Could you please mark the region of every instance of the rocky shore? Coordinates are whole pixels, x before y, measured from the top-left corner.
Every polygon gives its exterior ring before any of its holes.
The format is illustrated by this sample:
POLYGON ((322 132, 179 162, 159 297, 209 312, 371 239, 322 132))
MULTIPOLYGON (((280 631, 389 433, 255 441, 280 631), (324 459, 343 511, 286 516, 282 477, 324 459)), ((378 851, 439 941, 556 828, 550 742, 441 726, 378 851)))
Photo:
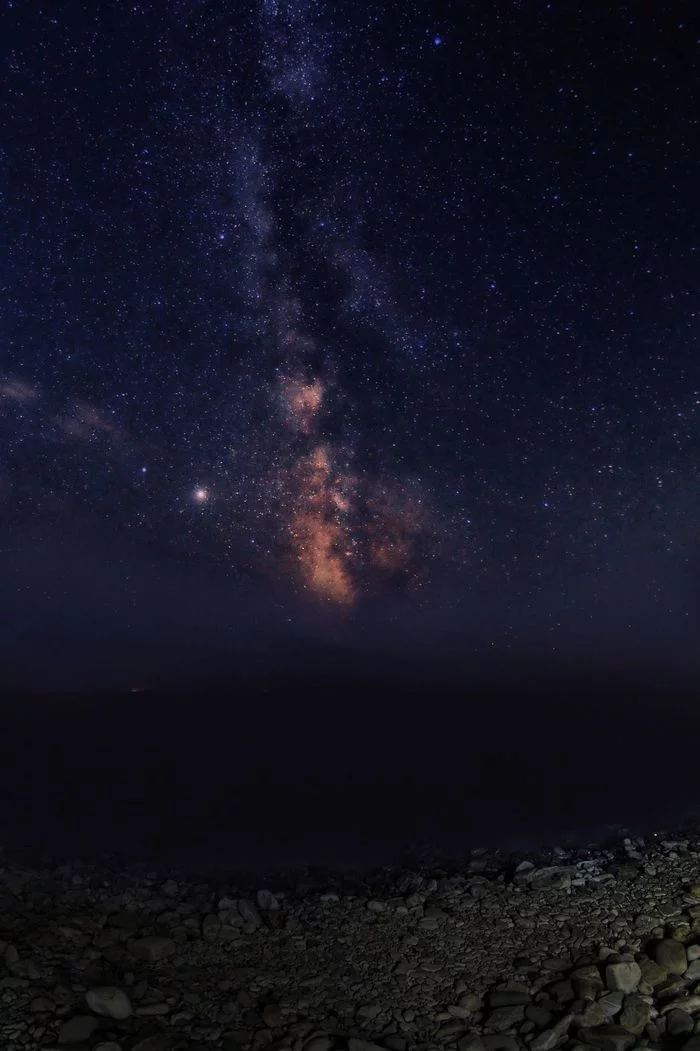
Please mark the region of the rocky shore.
POLYGON ((384 870, 359 877, 317 872, 228 884, 192 883, 163 873, 115 872, 81 864, 32 867, 0 859, 0 1047, 5 1051, 78 1048, 105 1051, 440 1051, 554 1051, 631 1051, 644 1047, 700 1051, 700 831, 623 840, 606 848, 556 849, 528 858, 474 851, 458 865, 426 860, 412 870, 384 870))

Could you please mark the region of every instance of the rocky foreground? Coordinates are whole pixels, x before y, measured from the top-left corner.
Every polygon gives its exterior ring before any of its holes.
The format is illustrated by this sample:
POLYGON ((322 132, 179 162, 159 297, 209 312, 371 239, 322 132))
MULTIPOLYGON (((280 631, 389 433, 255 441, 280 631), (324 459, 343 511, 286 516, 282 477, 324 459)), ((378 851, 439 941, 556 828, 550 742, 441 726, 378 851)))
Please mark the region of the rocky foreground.
POLYGON ((110 874, 80 865, 40 870, 5 864, 0 873, 0 1047, 5 1051, 46 1048, 112 1051, 262 1051, 430 1051, 449 1047, 462 1051, 551 1051, 555 1049, 622 1051, 645 1047, 700 1051, 700 833, 673 838, 625 839, 618 848, 552 852, 528 859, 473 852, 458 871, 426 865, 419 871, 384 871, 366 879, 323 876, 295 886, 218 887, 135 873, 110 874))

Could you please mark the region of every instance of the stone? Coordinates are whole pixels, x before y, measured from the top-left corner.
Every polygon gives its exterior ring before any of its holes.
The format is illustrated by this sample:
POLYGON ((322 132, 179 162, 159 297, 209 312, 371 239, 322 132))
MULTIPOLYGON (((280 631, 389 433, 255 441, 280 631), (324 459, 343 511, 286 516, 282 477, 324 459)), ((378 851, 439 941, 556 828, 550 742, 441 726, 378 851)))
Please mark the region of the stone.
POLYGON ((140 1005, 137 1007, 134 1013, 138 1016, 144 1017, 163 1016, 169 1013, 170 1009, 168 1004, 159 1002, 140 1005))
POLYGON ((578 1023, 581 1028, 594 1028, 603 1025, 611 1019, 617 1011, 612 1013, 608 1012, 600 1002, 589 1002, 578 1019, 578 1023))
POLYGON ((617 867, 616 874, 618 880, 624 882, 629 882, 638 878, 640 874, 640 866, 633 861, 628 861, 620 863, 617 867))
MULTIPOLYGON (((448 1042, 457 1036, 461 1036, 467 1028, 463 1021, 456 1020, 452 1020, 441 1026, 436 1034, 440 1043, 448 1042)), ((442 1015, 438 1015, 438 1019, 444 1018, 442 1015)))
POLYGON ((573 991, 577 999, 589 1001, 594 1001, 602 990, 602 980, 600 985, 587 978, 572 979, 573 991))
POLYGON ((78 1015, 68 1020, 61 1025, 58 1036, 58 1044, 65 1045, 85 1043, 89 1041, 95 1031, 99 1026, 99 1020, 92 1015, 78 1015))
POLYGON ((535 891, 567 890, 571 888, 572 877, 573 873, 570 868, 562 866, 551 866, 533 870, 521 874, 517 879, 529 884, 535 891))
POLYGON ((700 979, 700 959, 696 958, 690 962, 688 967, 683 975, 684 980, 689 980, 694 981, 700 979))
POLYGON ((358 1007, 356 1014, 359 1019, 369 1021, 374 1021, 381 1012, 381 1006, 378 1002, 377 1003, 369 1004, 358 1007))
POLYGON ((595 1000, 597 995, 605 987, 598 967, 594 964, 577 967, 571 974, 570 979, 576 998, 587 1000, 595 1000))
POLYGON ((605 1011, 607 1017, 611 1018, 618 1014, 622 1009, 625 994, 621 991, 614 990, 605 992, 598 1001, 599 1006, 605 1011))
POLYGON ((657 986, 668 977, 668 971, 654 960, 646 959, 640 962, 641 971, 643 980, 653 987, 657 986))
POLYGON ((689 1014, 693 1014, 700 1011, 700 995, 695 994, 684 998, 675 999, 661 1007, 660 1012, 663 1016, 675 1009, 680 1009, 689 1014))
POLYGON ((142 960, 153 963, 165 959, 176 952, 176 945, 172 938, 156 935, 151 935, 131 942, 129 947, 133 955, 142 960))
POLYGON ((623 961, 614 963, 608 963, 605 967, 605 983, 608 989, 614 991, 620 991, 626 994, 636 991, 642 976, 640 966, 634 961, 623 961))
POLYGON ((547 991, 552 998, 559 1004, 569 1003, 575 999, 575 994, 572 982, 568 980, 559 981, 547 986, 547 991))
POLYGON ((44 1013, 51 1013, 55 1010, 56 1006, 55 1002, 49 998, 44 996, 40 996, 32 999, 29 1005, 30 1012, 39 1014, 44 1013))
POLYGON ((525 1009, 524 1005, 512 1005, 497 1008, 490 1013, 484 1023, 486 1027, 498 1032, 503 1032, 522 1022, 524 1018, 525 1009))
POLYGON ((552 1020, 552 1013, 548 1010, 538 1005, 531 1004, 526 1007, 525 1012, 525 1017, 534 1023, 538 1028, 543 1029, 548 1027, 552 1020))
POLYGON ((636 1036, 621 1026, 613 1024, 608 1024, 588 1029, 580 1029, 579 1036, 584 1044, 596 1048, 600 1051, 628 1051, 636 1044, 636 1036))
POLYGON ((278 1005, 273 1003, 265 1005, 262 1011, 262 1017, 265 1025, 272 1029, 279 1028, 282 1024, 282 1013, 278 1005))
POLYGON ((454 1005, 448 1005, 445 1010, 453 1017, 459 1019, 467 1019, 471 1017, 474 1012, 467 1007, 456 1004, 454 1005))
POLYGON ((681 976, 670 976, 654 988, 654 995, 657 1000, 664 1000, 668 1002, 672 998, 685 995, 686 989, 686 984, 681 976))
POLYGON ((653 950, 653 958, 660 966, 664 967, 669 974, 676 975, 682 975, 687 968, 688 964, 687 957, 684 945, 679 941, 672 939, 664 939, 656 943, 653 950))
POLYGON ((130 1051, 170 1051, 172 1044, 171 1037, 166 1033, 161 1032, 150 1035, 141 1040, 137 1040, 135 1044, 131 1045, 130 1051))
POLYGON ((92 1011, 99 1015, 117 1020, 124 1020, 132 1015, 132 1006, 126 993, 117 987, 109 986, 102 986, 87 991, 85 997, 88 1005, 92 1011))
POLYGON ((622 1011, 619 1017, 619 1024, 634 1034, 641 1034, 651 1017, 651 1004, 647 1002, 644 998, 636 994, 629 994, 625 999, 622 1011))
POLYGON ((222 924, 220 918, 214 913, 208 913, 203 917, 201 931, 203 940, 209 943, 215 942, 219 936, 222 924))
POLYGON ((279 902, 273 893, 267 889, 259 889, 256 894, 256 903, 259 909, 265 911, 274 911, 279 909, 279 902))
POLYGON ((244 922, 248 924, 255 929, 259 928, 263 926, 261 915, 255 903, 248 899, 240 899, 238 902, 238 910, 244 922))
POLYGON ((677 1036, 689 1034, 693 1033, 694 1023, 692 1016, 685 1011, 675 1008, 666 1015, 667 1032, 672 1036, 677 1036))
POLYGON ((470 1012, 475 1013, 481 1011, 484 1005, 483 999, 479 994, 471 993, 464 993, 459 998, 458 1002, 459 1006, 468 1009, 470 1012))
POLYGON ((488 998, 489 1006, 493 1009, 501 1007, 517 1005, 526 1005, 531 1003, 532 996, 527 992, 517 989, 507 989, 505 990, 496 990, 490 993, 488 998))
POLYGON ((537 1035, 533 1040, 530 1045, 533 1051, 552 1051, 564 1036, 567 1034, 572 1022, 573 1018, 572 1014, 567 1014, 553 1026, 537 1035))
POLYGON ((522 1051, 521 1045, 515 1037, 505 1033, 501 1034, 488 1034, 483 1037, 483 1048, 487 1051, 522 1051))
POLYGON ((544 971, 560 972, 564 972, 569 970, 571 966, 571 961, 566 958, 551 958, 543 961, 541 965, 544 971))
MULTIPOLYGON (((484 1038, 479 1034, 475 1033, 473 1034, 469 1034, 459 1039, 457 1043, 458 1051, 485 1051, 485 1047, 484 1038)), ((348 1051, 352 1051, 351 1047, 348 1051)))
POLYGON ((315 1036, 303 1045, 303 1051, 330 1051, 334 1044, 333 1038, 329 1036, 315 1036))

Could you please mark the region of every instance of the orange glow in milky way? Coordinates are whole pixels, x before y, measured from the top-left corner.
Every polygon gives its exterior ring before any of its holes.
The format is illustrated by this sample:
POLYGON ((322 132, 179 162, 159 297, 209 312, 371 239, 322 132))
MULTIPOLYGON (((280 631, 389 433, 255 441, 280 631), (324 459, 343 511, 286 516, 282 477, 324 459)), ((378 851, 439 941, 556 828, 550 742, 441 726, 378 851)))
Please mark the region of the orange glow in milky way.
POLYGON ((339 514, 343 508, 349 508, 349 501, 343 490, 343 483, 333 472, 328 446, 318 445, 296 465, 295 476, 299 486, 297 506, 293 515, 290 530, 294 551, 303 575, 309 586, 318 595, 344 605, 351 604, 355 598, 355 590, 348 565, 348 560, 352 552, 347 528, 339 514))
POLYGON ((279 397, 289 428, 306 439, 305 449, 287 474, 285 486, 291 505, 287 509, 287 532, 297 569, 307 588, 317 596, 348 607, 356 600, 360 579, 367 579, 367 573, 392 576, 412 571, 418 538, 426 526, 425 511, 420 500, 381 484, 371 485, 364 501, 358 502, 354 479, 338 467, 339 450, 319 438, 319 419, 326 391, 321 378, 307 379, 287 375, 279 380, 279 397), (365 521, 358 521, 358 510, 364 506, 365 521))
POLYGON ((305 435, 309 435, 321 407, 324 393, 323 385, 319 377, 309 381, 293 378, 284 378, 282 382, 282 397, 287 413, 288 421, 294 429, 305 435))

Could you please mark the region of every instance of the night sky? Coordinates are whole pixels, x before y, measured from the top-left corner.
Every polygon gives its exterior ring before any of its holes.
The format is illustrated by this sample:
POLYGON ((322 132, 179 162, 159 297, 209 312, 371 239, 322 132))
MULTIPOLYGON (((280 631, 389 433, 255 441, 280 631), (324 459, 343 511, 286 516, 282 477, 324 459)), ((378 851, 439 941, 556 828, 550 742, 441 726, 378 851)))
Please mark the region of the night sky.
POLYGON ((0 321, 0 654, 6 683, 25 690, 227 687, 240 678, 260 687, 278 675, 306 685, 359 669, 382 680, 464 678, 488 668, 589 669, 697 674, 700 619, 700 34, 689 3, 391 3, 307 0, 115 2, 8 2, 2 11, 7 54, 0 108, 3 188, 0 321))

